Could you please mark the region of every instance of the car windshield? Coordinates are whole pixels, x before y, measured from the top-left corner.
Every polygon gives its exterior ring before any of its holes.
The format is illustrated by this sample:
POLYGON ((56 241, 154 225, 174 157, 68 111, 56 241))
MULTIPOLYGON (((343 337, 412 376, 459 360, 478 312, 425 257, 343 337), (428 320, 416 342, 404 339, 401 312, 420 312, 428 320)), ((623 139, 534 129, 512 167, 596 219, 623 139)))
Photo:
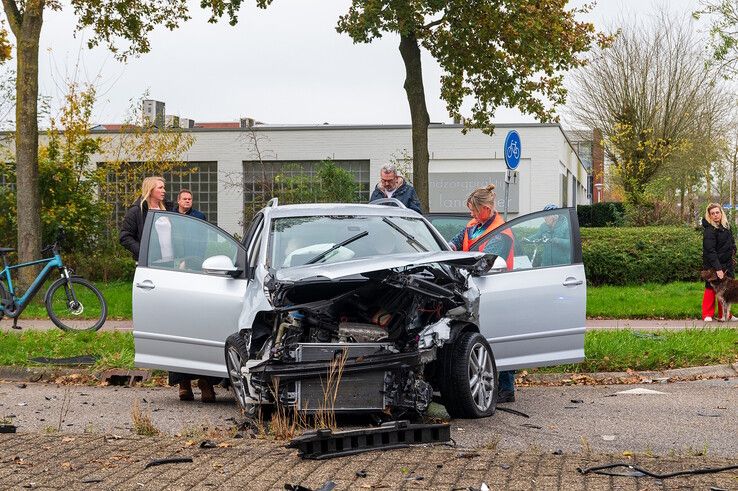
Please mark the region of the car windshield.
POLYGON ((369 216, 307 216, 299 217, 278 218, 272 221, 270 244, 270 267, 277 269, 303 265, 319 256, 336 245, 366 232, 366 234, 332 251, 320 259, 319 263, 337 262, 380 255, 414 252, 421 250, 436 251, 443 250, 424 221, 420 218, 369 216), (386 217, 392 222, 387 223, 386 217))

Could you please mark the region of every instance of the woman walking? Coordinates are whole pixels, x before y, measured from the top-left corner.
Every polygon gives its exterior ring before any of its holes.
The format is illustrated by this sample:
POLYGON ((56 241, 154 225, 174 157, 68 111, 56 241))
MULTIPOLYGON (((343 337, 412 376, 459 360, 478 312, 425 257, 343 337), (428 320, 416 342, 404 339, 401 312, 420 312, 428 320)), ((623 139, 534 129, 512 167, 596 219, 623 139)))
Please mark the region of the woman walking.
MULTIPOLYGON (((734 261, 736 250, 734 238, 725 215, 720 204, 715 203, 709 203, 702 224, 704 229, 703 236, 703 269, 715 269, 717 275, 721 280, 725 275, 734 279, 734 261)), ((702 305, 702 317, 705 322, 713 322, 715 311, 715 292, 706 281, 702 305)), ((718 303, 718 318, 722 318, 722 306, 718 303)), ((729 320, 736 320, 728 311, 726 315, 729 320)))

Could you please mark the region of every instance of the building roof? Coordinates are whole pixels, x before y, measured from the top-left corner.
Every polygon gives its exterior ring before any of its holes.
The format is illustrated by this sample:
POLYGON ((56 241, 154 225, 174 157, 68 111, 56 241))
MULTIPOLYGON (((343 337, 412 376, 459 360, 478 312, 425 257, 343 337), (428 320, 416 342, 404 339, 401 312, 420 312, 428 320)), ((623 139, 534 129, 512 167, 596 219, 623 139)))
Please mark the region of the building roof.
POLYGON ((241 123, 237 121, 235 122, 195 122, 194 128, 213 129, 241 128, 241 123))

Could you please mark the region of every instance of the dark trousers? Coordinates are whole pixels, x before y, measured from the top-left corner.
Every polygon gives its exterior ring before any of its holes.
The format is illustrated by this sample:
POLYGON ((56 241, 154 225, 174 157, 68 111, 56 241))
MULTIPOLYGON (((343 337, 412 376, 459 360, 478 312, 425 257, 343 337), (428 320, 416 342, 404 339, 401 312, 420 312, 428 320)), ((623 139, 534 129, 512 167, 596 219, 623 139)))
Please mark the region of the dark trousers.
POLYGON ((498 391, 507 391, 514 392, 515 372, 514 370, 510 371, 503 371, 499 372, 498 377, 498 391))

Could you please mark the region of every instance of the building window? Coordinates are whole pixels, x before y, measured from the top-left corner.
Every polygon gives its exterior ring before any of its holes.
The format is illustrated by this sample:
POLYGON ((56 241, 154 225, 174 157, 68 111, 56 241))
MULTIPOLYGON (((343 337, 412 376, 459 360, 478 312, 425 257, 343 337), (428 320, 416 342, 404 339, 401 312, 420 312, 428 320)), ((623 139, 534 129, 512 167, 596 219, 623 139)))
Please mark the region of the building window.
MULTIPOLYGON (((165 180, 167 201, 175 202, 179 191, 183 188, 189 189, 193 195, 194 207, 205 214, 209 222, 217 225, 218 198, 217 187, 218 179, 217 162, 190 162, 182 168, 185 172, 177 171, 165 172, 162 176, 165 180)), ((103 198, 113 206, 113 215, 116 224, 120 224, 125 212, 133 203, 131 196, 140 195, 141 183, 146 176, 142 173, 134 179, 121 182, 116 174, 108 173, 106 177, 107 187, 115 191, 107 195, 103 190, 103 198), (128 198, 120 200, 121 195, 128 198)), ((128 165, 136 166, 135 162, 128 165)), ((100 162, 99 167, 105 164, 100 162)))
MULTIPOLYGON (((312 177, 317 174, 318 167, 322 161, 315 160, 307 161, 292 161, 248 161, 243 161, 243 177, 245 222, 250 221, 251 216, 271 198, 272 190, 281 185, 275 182, 275 176, 280 175, 291 177, 300 175, 312 177)), ((370 181, 369 170, 370 165, 369 160, 333 160, 334 165, 347 170, 351 173, 358 184, 357 195, 357 201, 368 201, 370 181)))
POLYGON ((568 174, 561 175, 561 195, 562 199, 561 206, 564 207, 568 207, 568 176, 568 174))

